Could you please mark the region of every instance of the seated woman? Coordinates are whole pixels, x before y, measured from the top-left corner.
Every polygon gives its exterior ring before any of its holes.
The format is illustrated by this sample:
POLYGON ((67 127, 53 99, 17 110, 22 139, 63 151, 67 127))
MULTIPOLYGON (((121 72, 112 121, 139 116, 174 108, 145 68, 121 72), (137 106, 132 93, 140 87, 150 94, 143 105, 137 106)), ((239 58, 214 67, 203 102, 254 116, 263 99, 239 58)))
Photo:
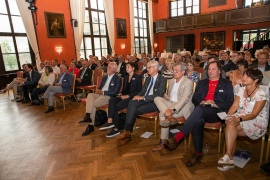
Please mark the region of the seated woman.
POLYGON ((258 86, 262 79, 263 75, 261 71, 257 69, 249 69, 244 72, 243 80, 243 84, 245 87, 240 87, 235 96, 234 102, 226 115, 231 115, 234 117, 227 118, 225 121, 226 125, 225 136, 227 150, 225 155, 219 159, 217 168, 221 171, 226 171, 234 167, 234 162, 233 157, 235 152, 236 146, 236 140, 237 136, 246 136, 253 140, 255 140, 263 136, 267 132, 268 120, 268 91, 264 91, 263 86, 258 86))
POLYGON ((232 82, 233 87, 235 87, 235 85, 240 84, 241 87, 242 85, 242 81, 244 72, 248 69, 248 62, 245 60, 244 59, 240 59, 236 64, 237 68, 237 70, 233 71, 233 73, 231 75, 230 79, 232 82))
POLYGON ((96 66, 95 70, 100 70, 104 71, 105 70, 103 66, 102 65, 101 61, 99 60, 96 61, 97 67, 96 66))
POLYGON ((187 63, 187 70, 185 76, 186 76, 191 80, 197 84, 198 83, 200 79, 199 75, 200 75, 199 73, 195 71, 196 64, 195 63, 193 60, 189 60, 187 63))
POLYGON ((70 68, 68 69, 68 73, 73 75, 74 74, 77 76, 75 77, 79 77, 80 71, 76 66, 76 62, 74 61, 72 61, 71 64, 70 68))
POLYGON ((49 86, 53 85, 55 81, 55 75, 51 66, 45 66, 45 73, 43 73, 38 83, 38 86, 34 89, 33 90, 31 96, 32 101, 30 105, 28 106, 39 105, 40 105, 40 103, 38 95, 45 93, 45 92, 49 86))
POLYGON ((172 79, 173 77, 173 67, 174 61, 172 59, 168 59, 165 64, 166 64, 166 68, 167 70, 163 72, 162 76, 163 75, 166 79, 172 79))
POLYGON ((129 74, 124 77, 124 78, 122 90, 120 94, 119 93, 117 97, 112 98, 109 100, 108 115, 108 119, 107 123, 99 130, 103 130, 113 128, 111 132, 106 135, 106 137, 112 137, 117 135, 120 134, 119 129, 119 120, 118 111, 122 110, 128 107, 128 102, 136 95, 141 91, 142 87, 142 80, 141 76, 135 73, 134 72, 135 68, 135 64, 131 62, 126 64, 126 72, 129 74))

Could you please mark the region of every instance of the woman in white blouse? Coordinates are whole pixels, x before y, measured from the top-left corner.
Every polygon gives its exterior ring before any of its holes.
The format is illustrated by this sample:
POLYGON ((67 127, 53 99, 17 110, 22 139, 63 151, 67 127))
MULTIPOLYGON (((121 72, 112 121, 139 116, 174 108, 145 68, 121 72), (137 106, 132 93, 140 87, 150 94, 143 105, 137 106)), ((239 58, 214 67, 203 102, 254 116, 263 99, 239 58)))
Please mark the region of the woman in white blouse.
POLYGON ((38 95, 39 95, 45 92, 49 86, 53 85, 55 81, 55 75, 51 66, 45 66, 45 73, 43 73, 39 81, 37 86, 32 92, 31 97, 32 101, 30 105, 31 106, 36 105, 40 105, 40 103, 38 95))

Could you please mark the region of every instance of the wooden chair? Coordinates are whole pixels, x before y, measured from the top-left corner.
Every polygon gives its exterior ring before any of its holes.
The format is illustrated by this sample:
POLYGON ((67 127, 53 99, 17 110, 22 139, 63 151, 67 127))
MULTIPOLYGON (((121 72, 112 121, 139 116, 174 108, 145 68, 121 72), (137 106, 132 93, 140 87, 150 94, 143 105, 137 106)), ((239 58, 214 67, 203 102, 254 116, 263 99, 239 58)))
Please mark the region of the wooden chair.
POLYGON ((221 122, 211 123, 207 123, 206 121, 204 128, 207 129, 217 130, 219 131, 218 144, 218 153, 220 153, 221 145, 221 140, 223 125, 221 122))
POLYGON ((56 98, 58 98, 62 100, 64 111, 65 109, 65 97, 68 97, 73 96, 75 99, 77 103, 78 103, 78 102, 75 95, 74 94, 75 83, 76 75, 74 74, 72 75, 73 79, 71 88, 72 92, 70 92, 70 93, 66 95, 63 93, 58 93, 54 95, 54 106, 56 110, 56 98))
POLYGON ((136 70, 135 73, 139 75, 141 75, 142 71, 136 70))
POLYGON ((136 63, 138 64, 138 69, 140 69, 140 67, 144 64, 141 62, 136 63))
POLYGON ((204 69, 202 68, 198 68, 197 67, 196 72, 200 73, 203 73, 204 69))

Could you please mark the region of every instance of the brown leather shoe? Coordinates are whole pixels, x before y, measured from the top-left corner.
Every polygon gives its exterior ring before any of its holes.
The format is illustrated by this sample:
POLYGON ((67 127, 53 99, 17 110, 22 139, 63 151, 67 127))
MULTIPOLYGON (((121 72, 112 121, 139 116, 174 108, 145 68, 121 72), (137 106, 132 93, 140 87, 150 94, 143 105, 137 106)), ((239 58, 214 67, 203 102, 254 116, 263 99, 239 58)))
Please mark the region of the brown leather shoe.
POLYGON ((203 156, 196 154, 198 153, 194 153, 193 155, 189 160, 186 165, 188 167, 194 166, 202 157, 203 156))
POLYGON ((152 148, 152 150, 153 152, 160 151, 165 148, 164 145, 166 141, 160 141, 160 143, 152 148))
POLYGON ((124 130, 121 135, 116 138, 118 139, 122 139, 131 138, 131 132, 129 131, 124 130))
POLYGON ((177 142, 175 137, 170 137, 172 138, 167 139, 165 144, 164 145, 165 148, 171 151, 176 149, 178 147, 179 143, 177 142))
POLYGON ((174 117, 168 117, 164 120, 159 122, 164 122, 169 121, 167 122, 172 122, 176 121, 174 117))
POLYGON ((127 137, 127 138, 119 140, 117 144, 118 148, 120 146, 126 145, 130 140, 131 142, 131 137, 127 137))

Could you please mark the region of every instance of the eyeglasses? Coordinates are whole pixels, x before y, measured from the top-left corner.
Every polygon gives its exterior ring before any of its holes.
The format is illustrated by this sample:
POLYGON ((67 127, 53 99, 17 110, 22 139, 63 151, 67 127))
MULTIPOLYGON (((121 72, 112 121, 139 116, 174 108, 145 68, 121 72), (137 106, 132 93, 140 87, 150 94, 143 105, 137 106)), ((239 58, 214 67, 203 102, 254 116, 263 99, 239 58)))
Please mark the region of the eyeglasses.
POLYGON ((152 69, 150 68, 155 66, 150 66, 148 67, 146 68, 148 69, 152 69))
POLYGON ((257 58, 260 60, 266 60, 266 58, 257 58))
POLYGON ((173 69, 173 73, 178 73, 182 71, 174 70, 173 69))

